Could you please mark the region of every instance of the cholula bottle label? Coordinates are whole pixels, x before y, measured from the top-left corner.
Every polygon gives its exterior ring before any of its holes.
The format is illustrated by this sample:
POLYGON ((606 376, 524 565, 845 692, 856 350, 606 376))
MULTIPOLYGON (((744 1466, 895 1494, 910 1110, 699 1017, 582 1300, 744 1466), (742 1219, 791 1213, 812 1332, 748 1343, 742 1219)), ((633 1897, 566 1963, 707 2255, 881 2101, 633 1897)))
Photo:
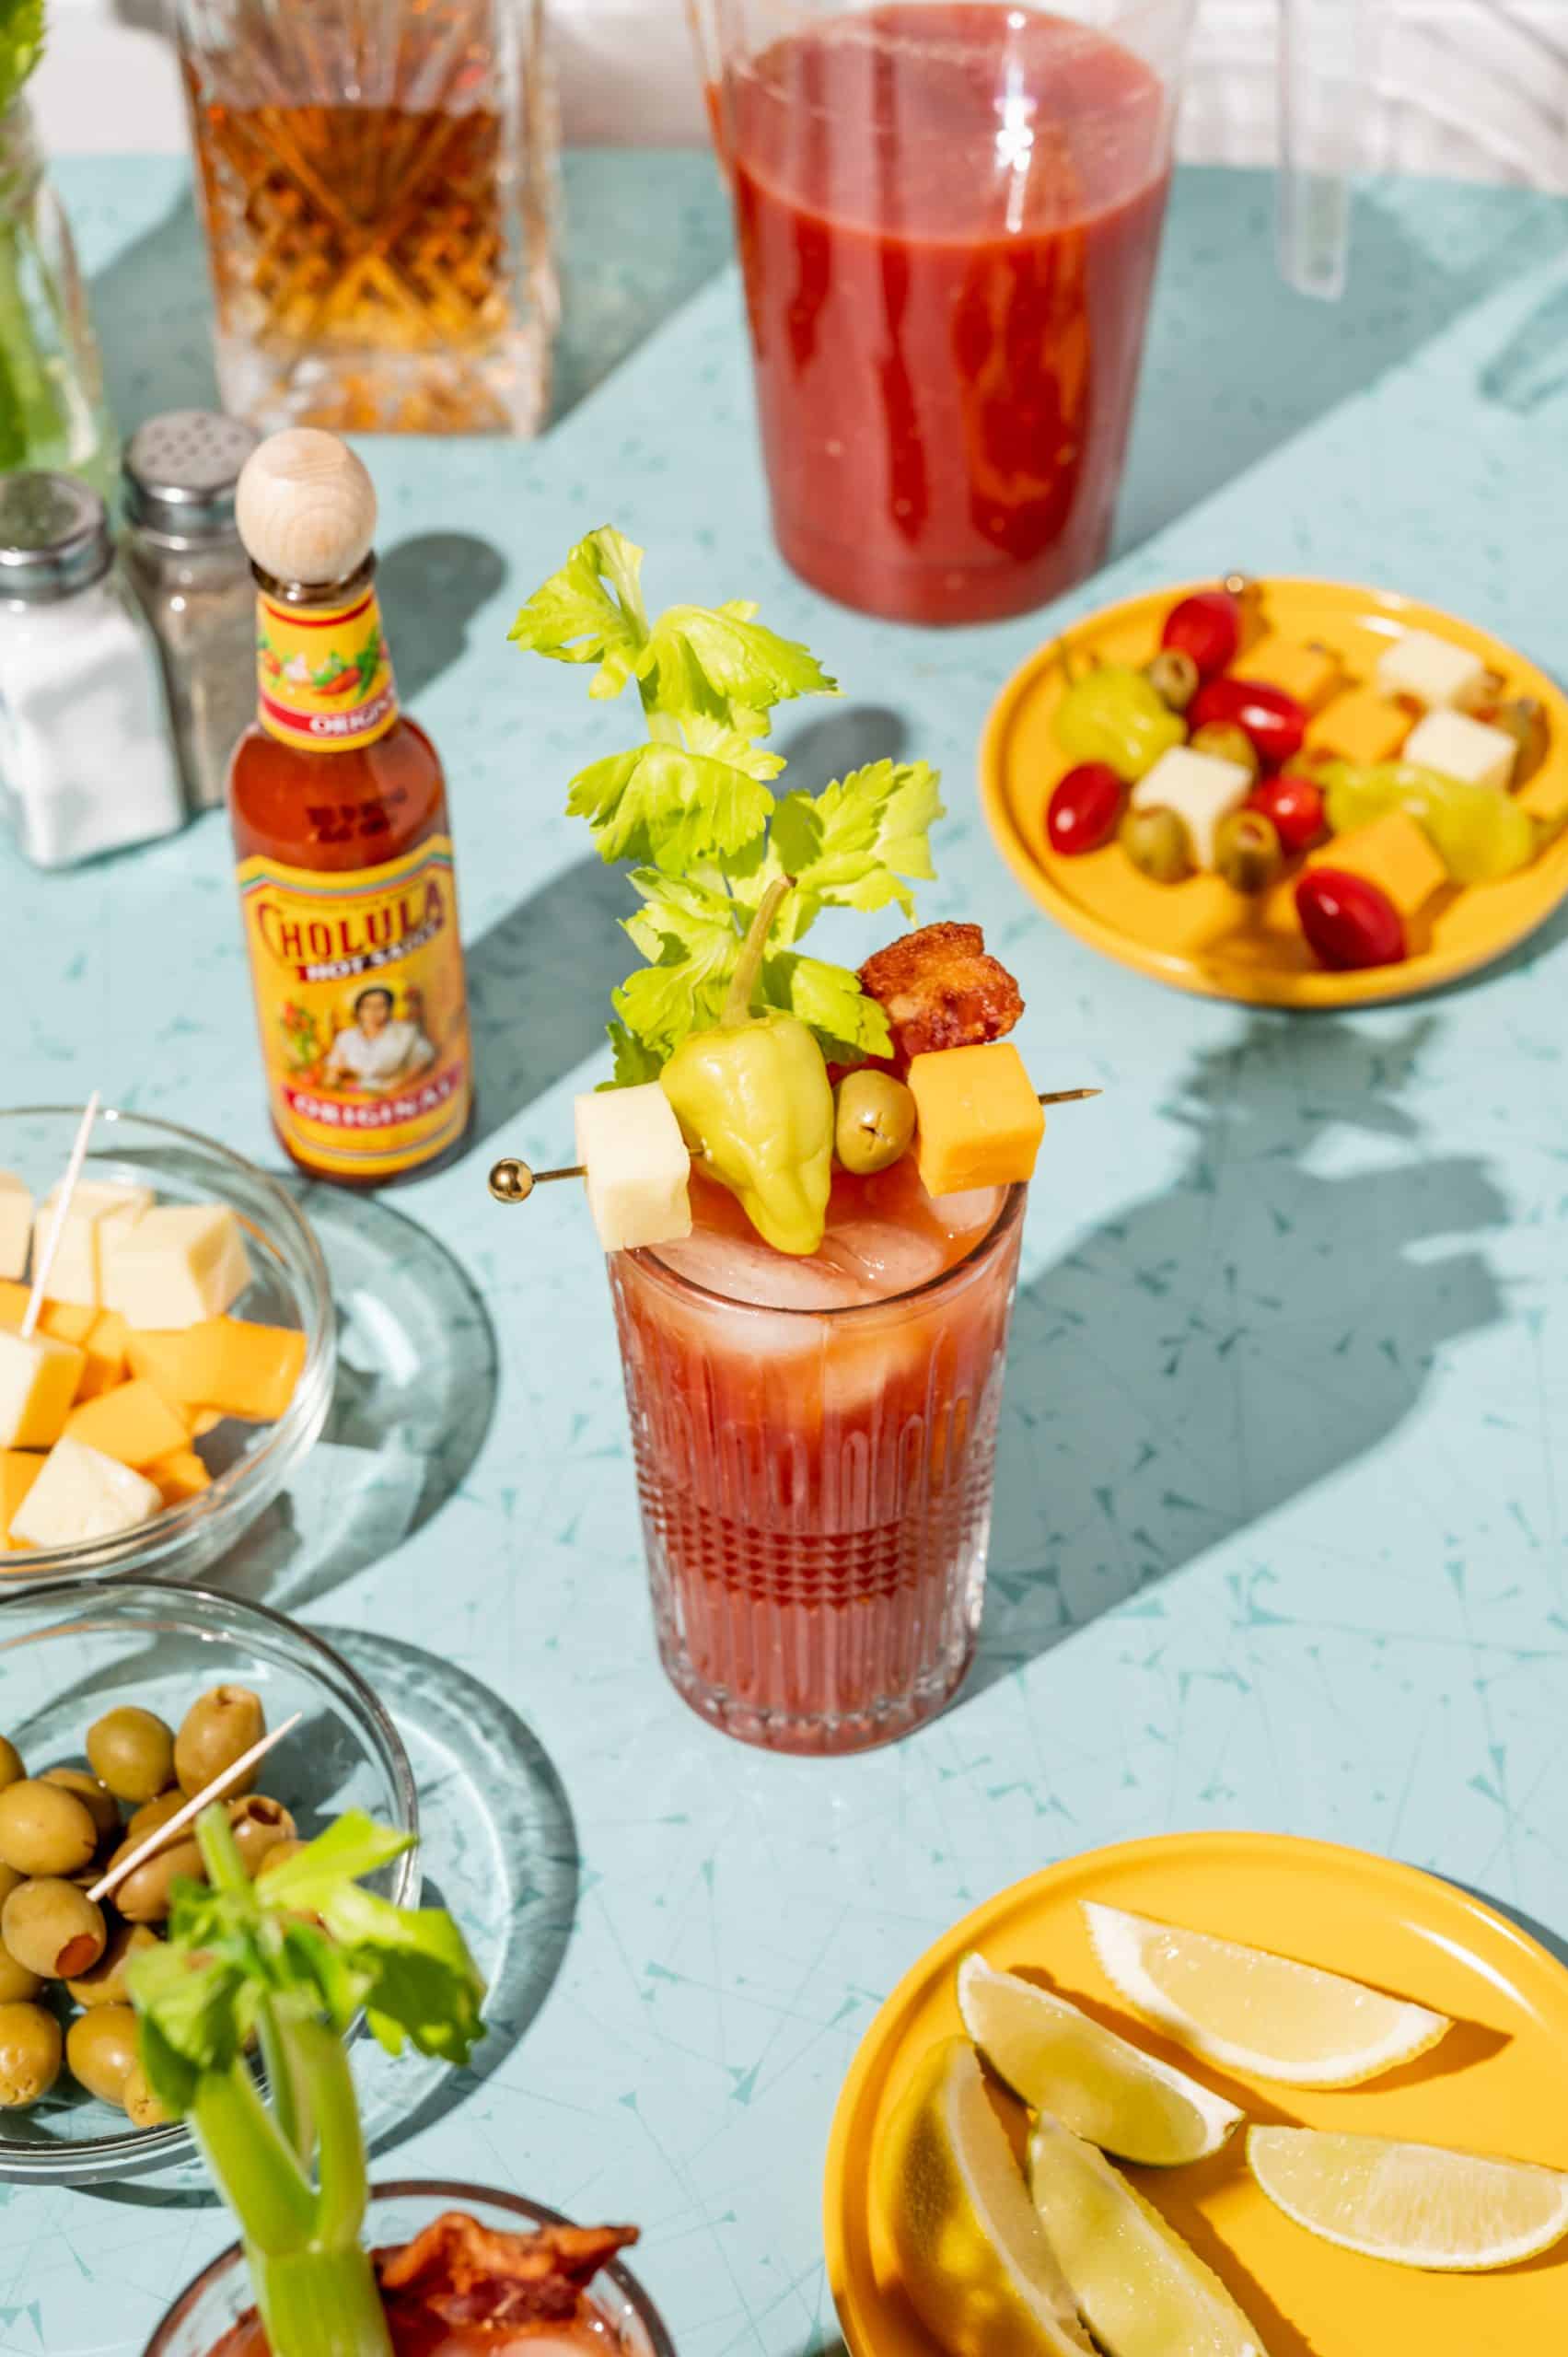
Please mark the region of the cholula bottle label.
POLYGON ((300 868, 259 855, 240 862, 238 877, 274 1120, 289 1148, 317 1168, 367 1178, 389 1177, 431 1159, 461 1135, 470 1107, 470 1056, 450 839, 443 833, 380 866, 335 873, 300 868))
POLYGON ((347 601, 302 609, 280 603, 262 591, 257 598, 258 714, 262 726, 282 741, 318 752, 365 746, 389 732, 399 716, 398 697, 374 588, 365 586, 347 601))

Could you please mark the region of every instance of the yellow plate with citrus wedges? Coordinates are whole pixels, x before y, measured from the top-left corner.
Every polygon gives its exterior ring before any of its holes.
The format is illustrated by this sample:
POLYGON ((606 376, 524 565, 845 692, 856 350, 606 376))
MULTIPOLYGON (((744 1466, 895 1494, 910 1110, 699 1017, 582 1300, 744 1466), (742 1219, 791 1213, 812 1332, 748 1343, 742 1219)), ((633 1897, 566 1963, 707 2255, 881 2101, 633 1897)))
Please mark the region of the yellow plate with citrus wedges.
MULTIPOLYGON (((994 1967, 1043 1969, 1052 1986, 1153 2053, 1181 2067, 1258 2119, 1446 2144, 1568 2169, 1568 1972, 1536 1942, 1481 1901, 1416 1869, 1330 1844, 1264 1834, 1214 1832, 1151 1838, 1070 1858, 998 1895, 945 1934, 914 1966, 872 2022, 840 2095, 825 2174, 825 2234, 830 2282, 851 2357, 944 2357, 903 2294, 877 2193, 878 2138, 915 2069, 935 2044, 961 2031, 954 1980, 962 1956, 978 1946, 994 1967), (1272 1950, 1364 1980, 1449 2014, 1456 2025, 1432 2051, 1379 2079, 1339 2092, 1309 2091, 1221 2073, 1137 2019, 1098 1967, 1080 1910, 1086 1898, 1272 1950)), ((1223 2276, 1273 2357, 1542 2357, 1568 2347, 1568 2243, 1510 2270, 1469 2275, 1427 2273, 1350 2253, 1292 2224, 1250 2181, 1240 2131, 1218 2155, 1183 2169, 1131 2168, 1127 2174, 1223 2276)), ((1024 2110, 999 2092, 994 2100, 1021 2142, 1024 2110)))
MULTIPOLYGON (((1100 610, 1075 624, 1016 673, 993 708, 982 740, 980 778, 986 815, 1003 853, 1027 888, 1055 920, 1105 955, 1176 988, 1247 1003, 1301 1007, 1343 1007, 1411 996, 1470 973, 1520 943, 1568 897, 1568 830, 1558 833, 1524 870, 1493 884, 1443 889, 1409 926, 1411 955, 1398 964, 1337 973, 1318 967, 1301 933, 1291 897, 1299 858, 1268 893, 1249 899, 1211 873, 1166 886, 1142 876, 1115 842, 1087 855, 1062 856, 1048 842, 1045 820, 1051 788, 1074 762, 1056 742, 1051 722, 1066 683, 1061 656, 1143 666, 1157 650, 1165 617, 1179 598, 1212 582, 1174 586, 1100 610)), ((1330 648, 1341 659, 1347 694, 1370 681, 1379 653, 1406 628, 1423 628, 1477 653, 1504 680, 1506 695, 1536 697, 1546 710, 1551 736, 1549 758, 1526 786, 1532 810, 1551 826, 1568 819, 1568 698, 1546 675, 1501 641, 1438 609, 1390 593, 1340 583, 1276 577, 1259 583, 1251 639, 1263 631, 1330 648)), ((1324 728, 1331 726, 1332 696, 1316 716, 1324 728)), ((1247 677, 1246 647, 1229 668, 1247 677)))

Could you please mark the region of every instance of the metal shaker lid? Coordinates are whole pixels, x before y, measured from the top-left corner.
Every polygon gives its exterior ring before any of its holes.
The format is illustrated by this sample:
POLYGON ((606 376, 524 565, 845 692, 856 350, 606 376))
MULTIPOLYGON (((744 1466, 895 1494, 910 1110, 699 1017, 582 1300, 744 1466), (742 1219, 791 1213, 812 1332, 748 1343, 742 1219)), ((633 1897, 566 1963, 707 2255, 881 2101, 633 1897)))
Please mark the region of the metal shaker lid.
POLYGON ((226 537, 235 531, 235 489, 240 470, 261 436, 242 420, 205 410, 178 410, 147 420, 134 432, 124 458, 125 513, 132 525, 180 540, 226 537))
POLYGON ((112 549, 106 506, 99 495, 77 477, 58 472, 27 470, 0 476, 0 598, 37 604, 62 599, 91 585, 110 569, 112 549))

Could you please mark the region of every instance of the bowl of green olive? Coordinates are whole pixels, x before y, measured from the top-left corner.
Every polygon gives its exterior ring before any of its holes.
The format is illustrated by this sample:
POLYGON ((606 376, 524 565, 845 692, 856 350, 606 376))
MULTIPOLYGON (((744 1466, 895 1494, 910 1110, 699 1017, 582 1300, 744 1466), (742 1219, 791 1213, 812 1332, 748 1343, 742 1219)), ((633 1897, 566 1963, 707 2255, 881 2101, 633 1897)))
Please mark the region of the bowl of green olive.
MULTIPOLYGON (((134 1956, 159 1940, 176 1878, 203 1874, 191 1829, 176 1829, 99 1902, 89 1894, 109 1868, 145 1843, 266 1733, 299 1713, 299 1722, 225 1798, 237 1844, 251 1873, 262 1874, 349 1807, 417 1835, 417 1795, 405 1750, 391 1720, 360 1676, 320 1637, 260 1605, 180 1584, 98 1580, 0 1595, 0 2180, 84 2184, 127 2177, 184 2159, 189 2133, 163 2119, 140 2072, 125 1973, 134 1956)), ((369 1885, 401 1905, 417 1903, 420 1873, 412 1850, 369 1885)))

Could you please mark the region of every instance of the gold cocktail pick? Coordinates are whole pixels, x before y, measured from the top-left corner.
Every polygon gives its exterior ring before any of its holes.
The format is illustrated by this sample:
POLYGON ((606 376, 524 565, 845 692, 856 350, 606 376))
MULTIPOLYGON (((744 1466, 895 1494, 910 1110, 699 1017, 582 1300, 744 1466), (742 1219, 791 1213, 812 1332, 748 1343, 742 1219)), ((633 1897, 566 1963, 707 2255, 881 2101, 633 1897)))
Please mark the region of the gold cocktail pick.
MULTIPOLYGON (((489 1190, 496 1201, 509 1205, 527 1202, 538 1185, 586 1178, 586 1166, 576 1165, 536 1171, 527 1162, 516 1157, 505 1157, 496 1162, 489 1172, 489 1190)), ((1040 1094, 1039 1102, 1047 1107, 1095 1098, 1103 1091, 1091 1086, 1040 1094)))

